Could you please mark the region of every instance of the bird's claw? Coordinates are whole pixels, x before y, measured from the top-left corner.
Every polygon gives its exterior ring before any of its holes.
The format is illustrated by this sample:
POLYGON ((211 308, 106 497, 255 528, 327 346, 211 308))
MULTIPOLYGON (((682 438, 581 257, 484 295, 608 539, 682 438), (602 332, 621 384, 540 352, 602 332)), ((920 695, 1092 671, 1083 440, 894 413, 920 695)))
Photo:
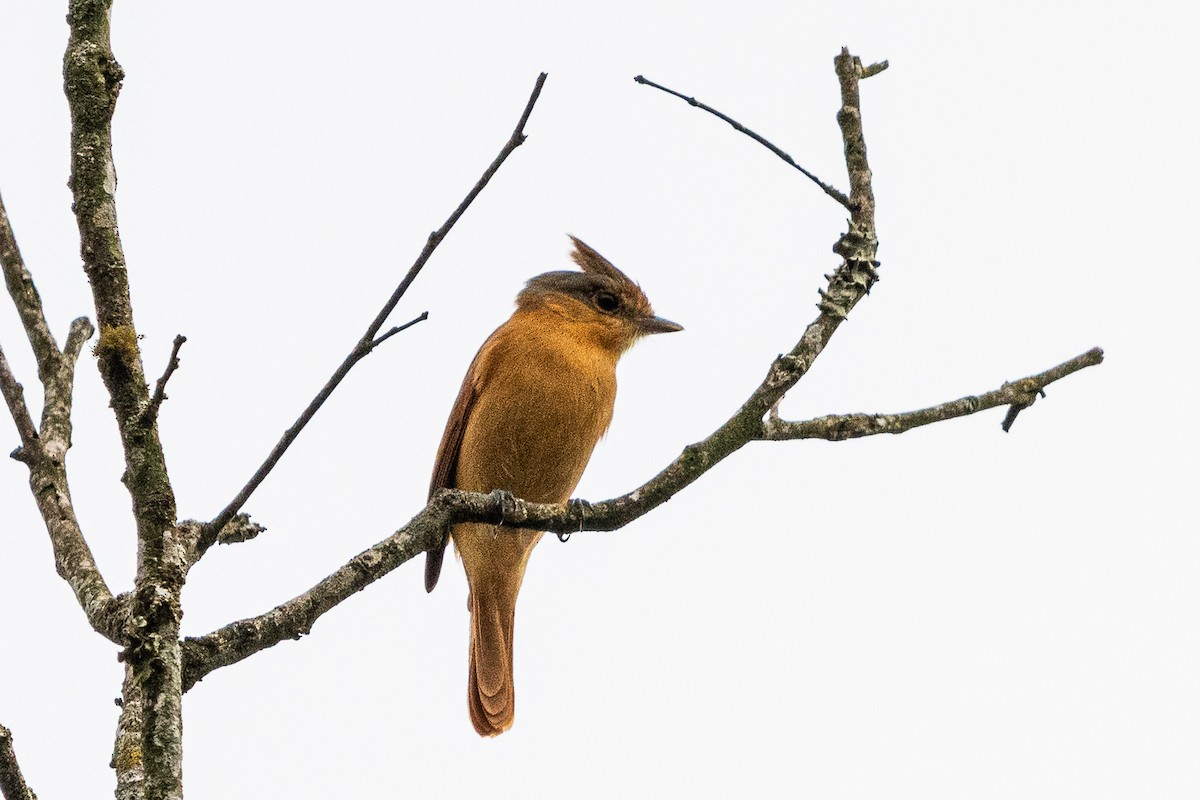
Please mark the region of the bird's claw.
MULTIPOLYGON (((583 522, 592 507, 591 503, 585 499, 573 498, 568 501, 567 506, 568 511, 573 512, 577 510, 580 516, 580 526, 579 530, 583 531, 583 522)), ((571 532, 563 533, 560 532, 555 534, 561 542, 567 542, 572 534, 571 532)))
POLYGON ((502 526, 506 518, 510 517, 515 510, 516 502, 514 495, 509 491, 502 489, 495 489, 489 494, 494 497, 498 508, 498 515, 497 526, 502 526))

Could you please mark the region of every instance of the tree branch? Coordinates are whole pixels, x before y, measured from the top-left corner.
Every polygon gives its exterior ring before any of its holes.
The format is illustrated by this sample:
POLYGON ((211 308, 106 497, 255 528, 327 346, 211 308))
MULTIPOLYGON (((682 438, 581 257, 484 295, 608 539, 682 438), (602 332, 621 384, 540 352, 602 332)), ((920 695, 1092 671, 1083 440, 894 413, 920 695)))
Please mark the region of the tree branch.
POLYGON ((116 172, 112 152, 111 123, 124 74, 112 51, 110 36, 111 0, 70 0, 67 18, 71 33, 64 57, 64 88, 71 114, 71 185, 83 264, 91 286, 100 336, 94 354, 114 412, 127 468, 122 479, 131 497, 138 542, 138 563, 123 656, 129 668, 125 694, 140 697, 139 764, 145 778, 142 789, 147 797, 172 799, 182 797, 182 741, 179 630, 181 616, 180 595, 185 576, 187 554, 176 526, 176 502, 155 420, 146 413, 151 403, 132 308, 127 268, 117 224, 115 200, 116 172))
POLYGON ((818 439, 837 441, 879 434, 899 434, 918 427, 959 417, 1006 405, 1016 408, 1027 408, 1046 386, 1084 368, 1100 364, 1103 360, 1103 350, 1095 348, 1044 372, 1004 384, 998 389, 976 396, 971 396, 910 412, 887 414, 865 414, 829 415, 805 421, 784 421, 773 415, 764 424, 760 439, 772 441, 803 439, 818 439))
POLYGON ((182 346, 188 339, 182 335, 177 335, 173 342, 173 347, 167 365, 163 374, 157 381, 155 390, 144 413, 151 421, 156 420, 159 409, 164 399, 166 399, 165 390, 168 381, 180 365, 178 355, 182 346))
POLYGON ((29 466, 31 492, 50 536, 58 574, 69 583, 92 628, 114 642, 123 643, 128 607, 113 597, 93 558, 72 506, 66 471, 66 456, 70 447, 72 430, 71 415, 75 368, 83 346, 95 330, 86 318, 76 319, 71 325, 63 351, 59 351, 45 319, 43 307, 30 274, 21 257, 6 212, 0 202, 0 262, 4 270, 6 286, 22 320, 38 365, 40 379, 43 386, 43 410, 40 431, 34 429, 22 392, 0 348, 0 387, 23 443, 12 455, 29 466))
POLYGON ((64 352, 54 359, 55 370, 46 375, 44 387, 45 400, 40 435, 35 432, 30 436, 32 424, 6 359, 0 349, 0 385, 22 436, 22 447, 12 455, 30 467, 29 483, 33 497, 47 529, 54 553, 57 573, 70 585, 92 628, 115 643, 124 643, 128 608, 114 598, 98 568, 80 527, 72 505, 66 470, 66 456, 69 448, 72 429, 70 418, 75 365, 84 341, 89 338, 93 330, 89 321, 81 318, 72 323, 64 352))
POLYGON ((197 545, 200 557, 215 542, 218 533, 244 505, 252 494, 272 470, 295 439, 356 363, 373 351, 374 347, 393 335, 427 317, 425 313, 408 324, 393 329, 376 339, 376 335, 435 250, 473 201, 483 190, 511 153, 525 141, 524 127, 539 97, 547 75, 541 72, 517 125, 498 155, 441 227, 430 234, 425 246, 412 266, 347 357, 297 420, 284 434, 263 463, 231 502, 206 525, 197 545))
POLYGON ((143 740, 146 726, 144 692, 133 665, 127 661, 124 665, 124 674, 121 697, 118 701, 120 711, 114 745, 113 756, 109 766, 115 771, 117 787, 115 793, 116 800, 145 800, 147 796, 144 786, 146 776, 143 740))
POLYGON ((26 783, 21 772, 14 750, 11 731, 0 724, 0 792, 6 800, 36 800, 36 796, 26 783))
POLYGON ((131 305, 127 269, 117 225, 115 201, 116 172, 112 157, 111 122, 124 73, 111 51, 109 24, 111 0, 71 0, 69 14, 70 38, 64 59, 64 86, 71 113, 71 180, 75 215, 80 234, 82 260, 92 288, 100 335, 95 350, 100 371, 110 397, 120 433, 127 469, 124 481, 132 498, 141 546, 139 570, 156 570, 167 544, 163 533, 175 524, 175 502, 156 428, 144 415, 150 401, 131 305))
MULTIPOLYGON (((244 542, 255 538, 261 533, 267 530, 265 526, 251 520, 248 514, 241 512, 222 528, 216 539, 216 544, 231 544, 244 542)), ((187 520, 180 523, 178 527, 188 550, 188 569, 195 565, 205 553, 199 549, 199 543, 206 524, 195 520, 187 520)))
POLYGON ((95 329, 88 318, 80 317, 71 323, 64 349, 57 362, 57 375, 44 385, 44 403, 41 424, 41 433, 43 444, 54 459, 65 461, 65 455, 71 444, 72 424, 71 418, 76 365, 84 344, 91 338, 95 329))
POLYGON ((691 97, 656 83, 638 75, 634 79, 637 83, 650 86, 682 99, 690 105, 708 112, 730 124, 734 129, 748 136, 766 147, 788 164, 800 172, 841 205, 849 209, 849 198, 838 189, 824 182, 812 173, 794 161, 790 155, 760 135, 723 113, 691 97))
MULTIPOLYGON (((234 622, 208 634, 184 640, 184 692, 209 673, 288 639, 298 639, 311 632, 313 624, 326 612, 438 542, 447 527, 464 522, 484 522, 511 529, 529 528, 562 534, 617 530, 658 507, 746 443, 753 440, 821 439, 836 441, 881 433, 899 433, 921 426, 1013 403, 1022 403, 1051 383, 1103 360, 1102 350, 1095 348, 1044 372, 1006 384, 995 391, 904 414, 880 415, 833 415, 802 422, 758 419, 756 427, 737 415, 709 438, 685 448, 681 455, 651 480, 622 496, 597 503, 574 501, 564 505, 530 503, 499 490, 488 494, 440 490, 426 507, 401 529, 355 557, 306 592, 258 616, 234 622)), ((775 393, 770 375, 755 395, 775 393)), ((760 408, 767 398, 751 398, 744 407, 760 408)))
POLYGON ((16 460, 28 462, 38 456, 41 450, 37 432, 24 399, 23 388, 13 374, 2 347, 0 345, 0 392, 3 396, 16 426, 22 444, 9 455, 16 460))
POLYGON ((7 289, 14 302, 38 364, 40 378, 44 381, 59 353, 57 345, 45 319, 42 302, 30 274, 26 268, 15 238, 2 197, 0 197, 0 267, 3 271, 7 289))

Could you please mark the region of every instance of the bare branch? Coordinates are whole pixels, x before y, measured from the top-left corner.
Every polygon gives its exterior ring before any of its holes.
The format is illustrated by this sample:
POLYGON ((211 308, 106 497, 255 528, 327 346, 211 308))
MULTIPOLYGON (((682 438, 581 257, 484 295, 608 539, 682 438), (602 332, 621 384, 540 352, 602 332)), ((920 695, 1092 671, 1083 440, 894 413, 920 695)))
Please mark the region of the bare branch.
POLYGON ((282 641, 307 635, 318 618, 340 603, 439 541, 448 518, 448 507, 445 503, 435 508, 436 499, 404 527, 386 539, 358 555, 303 594, 255 618, 235 622, 204 636, 187 638, 183 643, 183 692, 214 670, 235 663, 282 641))
MULTIPOLYGON (((64 88, 71 116, 71 188, 83 263, 93 294, 99 337, 94 351, 99 371, 109 394, 125 458, 124 483, 131 498, 138 539, 135 587, 130 598, 124 657, 129 667, 125 694, 139 696, 141 747, 138 753, 145 797, 182 797, 182 738, 179 655, 180 594, 185 577, 187 555, 176 529, 177 506, 156 424, 144 413, 151 403, 132 308, 128 272, 118 229, 115 199, 117 173, 113 160, 111 123, 124 74, 111 49, 110 24, 111 0, 70 0, 67 18, 70 34, 64 58, 64 88)), ((68 504, 64 481, 59 491, 68 504)))
POLYGON ((72 433, 71 413, 75 368, 83 346, 94 330, 89 320, 79 317, 71 325, 63 352, 59 352, 45 321, 43 308, 31 276, 20 257, 8 218, 0 205, 0 251, 8 290, 24 323, 39 368, 44 400, 40 433, 35 430, 20 388, 0 348, 0 387, 21 436, 22 445, 12 456, 28 464, 31 493, 47 528, 55 556, 57 573, 69 584, 93 629, 115 642, 122 643, 128 608, 114 599, 83 536, 71 503, 65 464, 72 433))
POLYGON ((725 114, 691 97, 656 83, 638 75, 634 79, 637 83, 653 87, 682 99, 690 105, 700 108, 727 122, 736 130, 750 137, 766 147, 791 166, 808 178, 841 205, 849 209, 849 198, 839 190, 823 181, 793 160, 787 153, 766 139, 725 114))
POLYGON ((425 246, 412 266, 346 358, 296 421, 284 434, 263 463, 231 502, 207 524, 198 544, 198 550, 201 555, 216 541, 217 534, 242 507, 257 488, 272 470, 295 439, 357 362, 372 352, 375 346, 406 327, 425 318, 424 314, 416 320, 386 333, 377 340, 376 335, 435 250, 461 216, 490 181, 510 154, 526 140, 524 128, 543 87, 547 74, 541 72, 517 125, 498 155, 441 227, 430 234, 425 246))
MULTIPOLYGON (((234 544, 251 540, 268 529, 264 526, 251 520, 248 514, 241 512, 222 528, 217 537, 216 544, 234 544)), ((180 533, 189 553, 188 562, 189 570, 203 555, 203 551, 199 550, 198 544, 205 527, 204 523, 194 520, 187 520, 179 524, 180 533)))
POLYGON ((71 444, 72 423, 71 418, 76 365, 84 344, 94 334, 94 327, 86 317, 79 317, 71 323, 64 350, 55 362, 55 370, 44 383, 44 401, 41 425, 41 435, 43 444, 51 455, 60 460, 65 460, 65 455, 71 444))
POLYGON ((918 427, 959 417, 1006 405, 1016 408, 1025 408, 1050 384, 1084 368, 1100 364, 1103 360, 1103 350, 1094 348, 1045 372, 1007 383, 997 389, 980 395, 966 397, 927 408, 905 413, 829 415, 805 421, 784 421, 774 417, 764 422, 761 439, 775 441, 801 439, 818 439, 838 441, 878 434, 899 434, 918 427))
POLYGON ((57 345, 45 319, 42 302, 21 255, 1 196, 0 199, 0 266, 3 270, 6 286, 18 312, 34 353, 39 369, 39 375, 44 381, 59 353, 57 345))
POLYGON ((178 355, 182 346, 188 339, 182 335, 177 335, 173 342, 173 347, 165 371, 156 383, 156 388, 144 413, 151 421, 156 420, 159 408, 166 397, 165 390, 168 381, 179 366, 178 355))
POLYGON ((889 62, 886 60, 875 63, 865 67, 861 67, 861 62, 859 62, 859 75, 861 79, 866 79, 885 71, 889 66, 889 62))
POLYGON ((864 71, 859 57, 851 55, 845 46, 835 60, 835 71, 838 76, 843 105, 836 116, 843 135, 845 159, 851 186, 851 209, 854 214, 854 221, 874 232, 874 200, 863 132, 859 91, 859 83, 864 71))
POLYGON ((372 345, 377 346, 393 336, 415 325, 428 319, 428 311, 422 312, 422 314, 406 323, 392 328, 372 341, 372 345))
POLYGON ((0 792, 6 800, 36 800, 36 796, 26 783, 20 769, 14 750, 11 731, 0 724, 0 792))
POLYGON ((41 449, 38 434, 24 399, 23 388, 12 372, 1 345, 0 348, 0 393, 2 393, 19 434, 21 445, 10 454, 12 458, 29 463, 40 457, 41 449))
POLYGON ((881 433, 900 433, 913 428, 1025 400, 1053 382, 1104 360, 1102 350, 1095 348, 1044 372, 1008 383, 995 391, 904 414, 829 416, 803 422, 786 422, 774 417, 760 422, 756 434, 736 417, 703 442, 689 446, 670 465, 651 480, 625 495, 598 503, 574 502, 563 505, 529 503, 501 491, 485 494, 442 489, 422 512, 391 536, 357 556, 303 594, 259 616, 235 622, 209 634, 185 640, 183 647, 184 669, 184 692, 216 668, 233 664, 282 641, 307 635, 321 615, 437 542, 447 526, 462 522, 484 522, 511 528, 531 528, 567 535, 582 531, 609 531, 618 529, 660 506, 749 440, 823 439, 836 441, 881 433))

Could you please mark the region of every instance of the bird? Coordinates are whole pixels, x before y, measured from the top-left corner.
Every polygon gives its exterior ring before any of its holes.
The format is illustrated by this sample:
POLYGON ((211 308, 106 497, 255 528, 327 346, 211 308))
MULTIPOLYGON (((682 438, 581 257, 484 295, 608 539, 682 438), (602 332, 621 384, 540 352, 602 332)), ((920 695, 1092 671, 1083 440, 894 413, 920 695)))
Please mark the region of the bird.
MULTIPOLYGON (((640 287, 590 246, 572 235, 572 258, 581 270, 550 271, 531 278, 517 296, 513 315, 488 337, 471 363, 451 411, 435 460, 429 495, 445 487, 478 492, 503 490, 530 502, 563 504, 571 497, 598 441, 611 423, 616 392, 615 367, 621 355, 643 336, 682 330, 682 326, 656 315, 640 287)), ((469 587, 470 635, 467 709, 475 729, 481 736, 495 736, 509 729, 514 720, 513 633, 516 600, 531 552, 543 532, 474 522, 454 525, 449 533, 464 567, 469 587)), ((431 593, 439 579, 446 540, 426 553, 425 588, 431 593)))

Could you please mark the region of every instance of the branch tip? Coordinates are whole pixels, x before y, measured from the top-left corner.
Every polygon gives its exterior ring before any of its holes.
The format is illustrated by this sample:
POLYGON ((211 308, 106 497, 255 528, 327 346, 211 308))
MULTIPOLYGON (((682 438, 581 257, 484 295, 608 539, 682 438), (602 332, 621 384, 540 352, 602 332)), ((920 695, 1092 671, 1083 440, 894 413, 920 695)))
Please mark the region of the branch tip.
POLYGON ((428 319, 429 315, 428 311, 425 311, 417 317, 404 324, 392 328, 371 342, 372 348, 377 346, 393 336, 415 325, 428 319))
POLYGON ((886 59, 882 61, 872 64, 866 67, 860 67, 860 79, 867 79, 884 71, 889 67, 889 63, 886 59))
POLYGON ((164 394, 167 382, 180 365, 178 356, 182 346, 188 339, 180 333, 174 338, 172 350, 165 371, 157 381, 155 390, 144 413, 144 417, 147 422, 153 423, 156 419, 162 403, 168 397, 164 394))

